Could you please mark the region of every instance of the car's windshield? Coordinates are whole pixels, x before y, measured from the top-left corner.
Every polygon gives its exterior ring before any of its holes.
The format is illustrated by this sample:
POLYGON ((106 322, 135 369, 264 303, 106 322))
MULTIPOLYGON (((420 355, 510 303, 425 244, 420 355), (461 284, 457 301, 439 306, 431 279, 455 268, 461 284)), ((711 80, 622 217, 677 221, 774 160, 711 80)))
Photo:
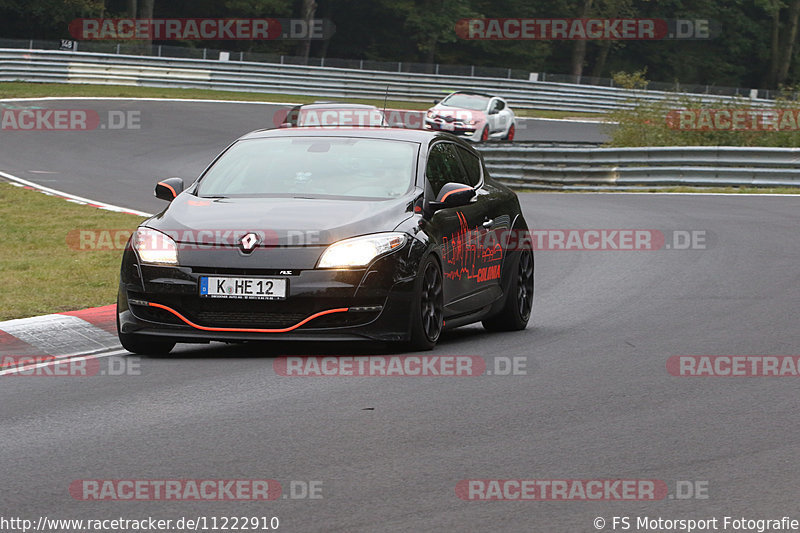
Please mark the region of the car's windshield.
POLYGON ((463 93, 455 93, 442 100, 444 105, 477 111, 486 109, 489 101, 489 98, 485 96, 463 93))
POLYGON ((389 140, 339 137, 305 137, 296 137, 251 139, 238 141, 224 153, 200 180, 196 194, 205 197, 221 197, 265 195, 310 196, 340 196, 388 199, 401 196, 409 190, 414 180, 418 145, 412 142, 389 140))

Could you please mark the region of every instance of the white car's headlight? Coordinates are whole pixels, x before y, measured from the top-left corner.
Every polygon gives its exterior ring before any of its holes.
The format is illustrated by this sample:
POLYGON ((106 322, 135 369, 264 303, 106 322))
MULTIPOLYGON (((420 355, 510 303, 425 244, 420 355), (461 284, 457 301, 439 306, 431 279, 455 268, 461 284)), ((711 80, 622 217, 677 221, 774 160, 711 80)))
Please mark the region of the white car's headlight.
POLYGON ((367 266, 374 258, 401 247, 405 244, 407 237, 406 233, 392 232, 367 235, 343 240, 330 245, 322 255, 318 263, 318 268, 346 268, 367 266))
POLYGON ((132 245, 142 262, 153 264, 167 264, 174 265, 178 264, 177 253, 177 246, 174 240, 164 233, 145 227, 138 227, 132 238, 132 245))

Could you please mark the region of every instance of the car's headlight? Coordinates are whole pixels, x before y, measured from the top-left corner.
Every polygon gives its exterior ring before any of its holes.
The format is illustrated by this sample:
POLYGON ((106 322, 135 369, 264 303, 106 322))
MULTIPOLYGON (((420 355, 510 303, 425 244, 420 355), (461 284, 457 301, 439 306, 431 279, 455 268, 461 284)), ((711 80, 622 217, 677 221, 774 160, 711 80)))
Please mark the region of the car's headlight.
POLYGON ((318 263, 318 268, 345 268, 366 266, 376 257, 400 248, 405 244, 407 237, 406 233, 392 232, 367 235, 343 240, 330 245, 322 255, 318 263))
POLYGON ((436 115, 434 111, 430 110, 428 110, 426 116, 429 118, 435 118, 436 115))
POLYGON ((164 233, 145 227, 138 227, 132 238, 132 245, 142 262, 154 264, 169 264, 174 265, 178 264, 177 253, 177 246, 174 240, 164 233))

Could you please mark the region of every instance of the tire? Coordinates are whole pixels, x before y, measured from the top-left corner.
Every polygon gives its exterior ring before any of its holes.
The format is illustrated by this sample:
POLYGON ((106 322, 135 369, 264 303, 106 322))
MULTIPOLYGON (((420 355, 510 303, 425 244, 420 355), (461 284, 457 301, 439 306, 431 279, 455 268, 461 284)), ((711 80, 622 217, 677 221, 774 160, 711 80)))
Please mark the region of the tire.
POLYGON ((510 142, 514 140, 515 134, 515 124, 512 122, 506 135, 504 139, 510 142))
POLYGON ((409 349, 413 351, 431 350, 437 343, 443 327, 443 278, 439 264, 433 256, 428 256, 422 264, 417 278, 415 282, 414 297, 411 313, 410 338, 406 344, 409 349))
POLYGON ((119 319, 117 313, 117 330, 120 343, 124 349, 134 354, 141 355, 166 355, 172 350, 176 343, 173 341, 140 335, 134 334, 127 334, 120 331, 119 319))
POLYGON ((487 124, 482 131, 481 134, 480 141, 483 142, 487 142, 489 139, 489 129, 487 124))
POLYGON ((489 331, 516 331, 525 329, 532 313, 534 291, 533 280, 534 265, 532 252, 527 249, 522 251, 517 255, 517 259, 512 271, 512 277, 504 305, 499 313, 482 321, 484 328, 489 331))

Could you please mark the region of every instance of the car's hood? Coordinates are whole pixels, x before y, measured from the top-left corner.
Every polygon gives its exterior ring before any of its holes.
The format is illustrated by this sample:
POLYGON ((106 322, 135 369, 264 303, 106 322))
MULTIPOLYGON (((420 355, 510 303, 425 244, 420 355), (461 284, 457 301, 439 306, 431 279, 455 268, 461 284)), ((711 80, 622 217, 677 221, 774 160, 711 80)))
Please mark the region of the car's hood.
POLYGON ((430 109, 432 111, 437 115, 446 119, 448 118, 463 121, 474 120, 478 121, 485 118, 485 113, 482 111, 471 110, 463 108, 447 106, 440 103, 430 109))
POLYGON ((188 193, 183 193, 178 196, 165 211, 148 221, 146 225, 166 233, 180 243, 239 246, 241 238, 248 233, 255 233, 259 238, 259 246, 313 246, 326 245, 348 237, 384 231, 391 231, 402 221, 412 215, 407 208, 412 199, 411 195, 389 200, 371 200, 270 197, 210 199, 199 198, 188 193))

